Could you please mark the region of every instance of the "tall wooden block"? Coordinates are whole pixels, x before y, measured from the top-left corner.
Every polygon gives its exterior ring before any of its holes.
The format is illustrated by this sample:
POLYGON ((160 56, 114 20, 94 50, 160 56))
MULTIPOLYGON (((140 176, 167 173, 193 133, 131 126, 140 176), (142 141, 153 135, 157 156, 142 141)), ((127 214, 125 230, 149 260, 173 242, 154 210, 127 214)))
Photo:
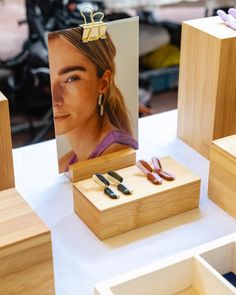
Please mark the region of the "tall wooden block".
POLYGON ((236 32, 223 24, 218 16, 194 20, 183 22, 182 33, 180 70, 178 105, 178 136, 204 156, 209 157, 210 144, 212 140, 218 139, 236 133, 236 39, 236 32))
POLYGON ((0 91, 0 295, 17 295, 21 294, 28 295, 55 295, 54 284, 53 265, 51 243, 51 237, 49 229, 47 227, 27 204, 15 189, 12 149, 8 101, 0 91))
POLYGON ((11 188, 15 186, 14 179, 13 159, 12 156, 12 146, 11 135, 10 124, 9 111, 8 102, 1 92, 0 93, 0 191, 2 190, 11 188))
POLYGON ((210 155, 210 163, 209 186, 209 198, 212 200, 225 210, 236 218, 236 135, 226 137, 215 141, 212 143, 210 155))
POLYGON ((0 192, 0 295, 55 295, 54 287, 53 264, 52 258, 51 239, 50 232, 47 227, 31 209, 15 189, 11 189, 0 192))

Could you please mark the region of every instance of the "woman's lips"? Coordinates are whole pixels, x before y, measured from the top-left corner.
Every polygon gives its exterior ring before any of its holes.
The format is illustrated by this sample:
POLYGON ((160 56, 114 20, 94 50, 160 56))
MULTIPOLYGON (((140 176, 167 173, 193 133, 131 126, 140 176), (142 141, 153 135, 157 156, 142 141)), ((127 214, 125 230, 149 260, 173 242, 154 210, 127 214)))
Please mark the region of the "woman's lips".
POLYGON ((65 114, 67 115, 62 114, 64 115, 56 115, 54 116, 54 120, 59 121, 63 120, 69 117, 71 115, 69 114, 65 114))

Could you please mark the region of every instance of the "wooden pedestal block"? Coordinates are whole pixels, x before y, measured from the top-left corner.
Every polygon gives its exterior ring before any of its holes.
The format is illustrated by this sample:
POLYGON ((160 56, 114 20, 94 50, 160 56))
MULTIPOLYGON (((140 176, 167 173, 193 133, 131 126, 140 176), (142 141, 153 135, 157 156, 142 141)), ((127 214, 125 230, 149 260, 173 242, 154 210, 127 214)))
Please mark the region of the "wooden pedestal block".
POLYGON ((0 191, 2 190, 11 188, 15 186, 14 177, 13 163, 12 152, 12 146, 11 135, 10 124, 9 111, 8 102, 1 92, 0 93, 0 191))
POLYGON ((53 265, 50 232, 46 225, 42 222, 26 203, 15 189, 11 189, 0 192, 0 295, 55 295, 54 286, 53 265))
POLYGON ((235 81, 236 73, 236 32, 224 25, 218 16, 194 20, 183 22, 182 32, 180 70, 178 104, 178 136, 208 159, 211 141, 216 139, 235 134, 236 130, 236 85, 235 81))
POLYGON ((210 159, 209 187, 209 192, 208 190, 209 198, 212 200, 225 210, 236 218, 236 135, 231 136, 227 137, 214 141, 211 146, 210 159))
POLYGON ((199 203, 200 179, 169 157, 161 159, 161 161, 164 169, 175 174, 177 180, 170 182, 163 180, 162 185, 154 185, 146 179, 146 176, 135 166, 133 166, 119 170, 118 173, 123 177, 126 184, 134 189, 133 195, 124 195, 120 192, 120 198, 115 200, 111 199, 103 193, 103 189, 98 186, 91 178, 75 183, 73 187, 74 193, 74 206, 75 212, 101 240, 132 230, 154 222, 198 207, 199 203))
POLYGON ((73 182, 75 182, 86 179, 90 177, 98 171, 101 173, 105 173, 110 170, 115 170, 130 166, 135 164, 136 160, 136 152, 133 148, 129 148, 116 152, 108 154, 92 159, 84 161, 81 161, 73 165, 69 165, 69 171, 65 175, 73 182))

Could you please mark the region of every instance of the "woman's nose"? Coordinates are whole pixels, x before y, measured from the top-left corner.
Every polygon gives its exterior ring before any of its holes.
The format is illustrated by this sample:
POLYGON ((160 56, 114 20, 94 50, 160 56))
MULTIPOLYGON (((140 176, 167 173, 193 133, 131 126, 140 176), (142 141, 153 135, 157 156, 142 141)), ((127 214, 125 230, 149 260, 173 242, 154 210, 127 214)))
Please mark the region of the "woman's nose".
POLYGON ((59 88, 61 88, 60 85, 56 84, 54 84, 52 88, 52 99, 53 107, 59 107, 63 105, 63 102, 62 89, 59 88))

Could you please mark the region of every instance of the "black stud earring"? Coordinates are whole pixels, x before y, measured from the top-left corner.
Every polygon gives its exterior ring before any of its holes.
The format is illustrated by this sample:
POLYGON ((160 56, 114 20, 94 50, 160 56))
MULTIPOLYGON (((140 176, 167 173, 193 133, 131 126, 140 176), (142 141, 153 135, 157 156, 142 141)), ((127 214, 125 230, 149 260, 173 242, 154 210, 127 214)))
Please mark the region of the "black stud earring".
POLYGON ((123 177, 122 177, 117 173, 113 171, 110 171, 106 174, 108 174, 107 178, 112 182, 117 185, 117 189, 123 193, 127 195, 129 195, 133 193, 133 190, 129 188, 128 187, 123 181, 123 177))
POLYGON ((110 183, 103 175, 99 173, 95 173, 92 177, 92 178, 100 187, 104 188, 104 193, 112 199, 117 199, 119 198, 119 194, 113 189, 109 187, 110 183))

